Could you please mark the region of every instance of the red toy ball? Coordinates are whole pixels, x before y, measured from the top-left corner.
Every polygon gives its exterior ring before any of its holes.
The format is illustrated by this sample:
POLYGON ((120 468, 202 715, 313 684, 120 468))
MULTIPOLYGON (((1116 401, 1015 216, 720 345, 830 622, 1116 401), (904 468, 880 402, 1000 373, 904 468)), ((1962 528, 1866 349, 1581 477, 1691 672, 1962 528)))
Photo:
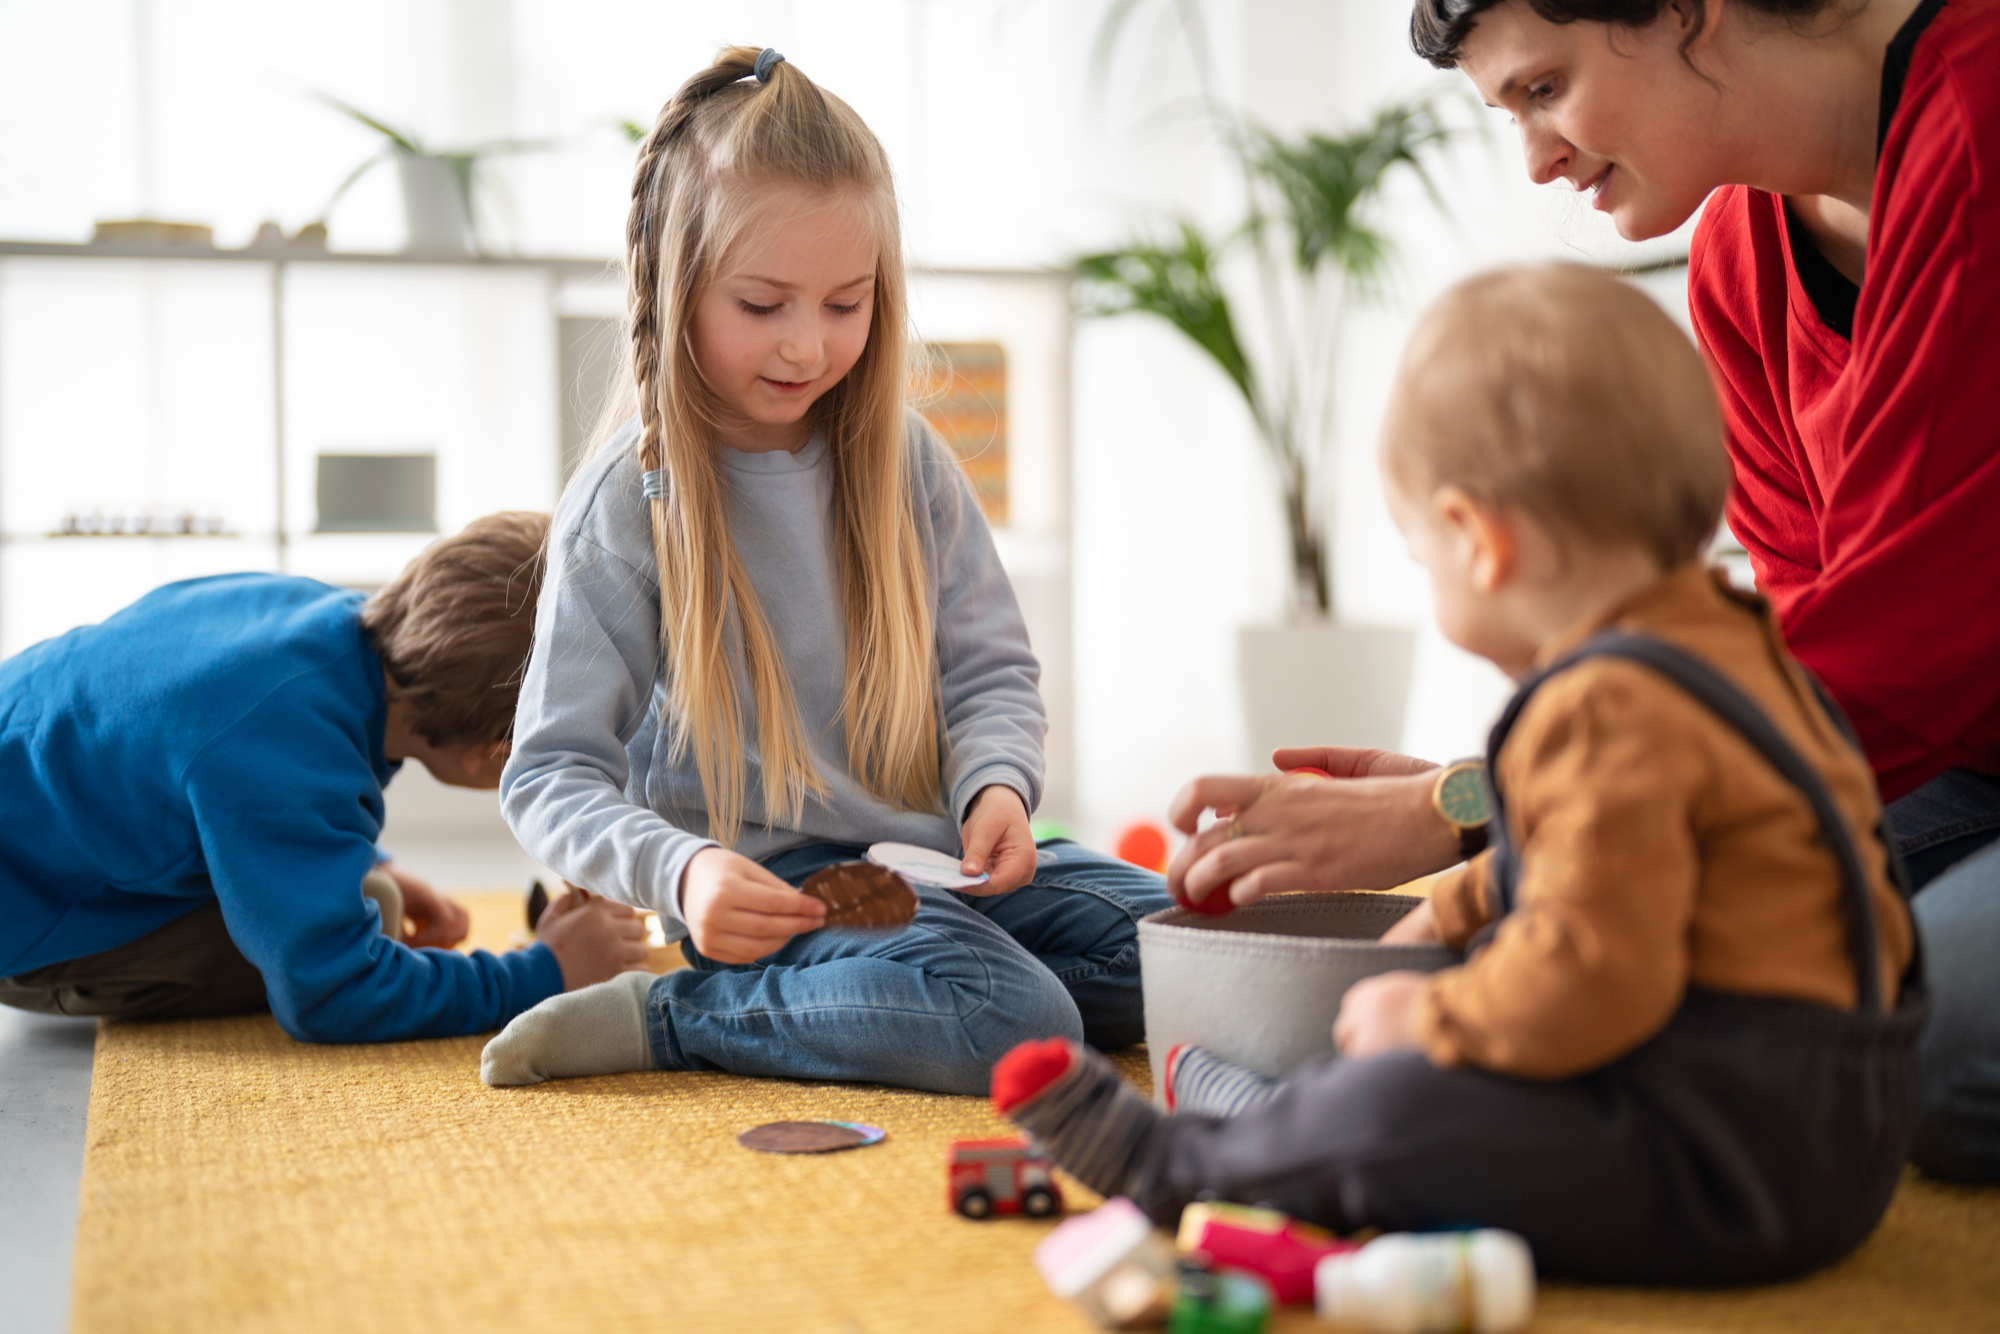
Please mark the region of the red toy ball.
POLYGON ((1200 901, 1189 900, 1177 892, 1174 896, 1178 905, 1196 914, 1216 916, 1227 914, 1235 909, 1236 905, 1230 896, 1231 882, 1214 888, 1200 901))
POLYGON ((1149 870, 1164 873, 1168 863, 1168 842, 1166 832, 1158 825, 1149 821, 1141 821, 1126 827, 1118 836, 1114 849, 1115 855, 1122 860, 1149 870))

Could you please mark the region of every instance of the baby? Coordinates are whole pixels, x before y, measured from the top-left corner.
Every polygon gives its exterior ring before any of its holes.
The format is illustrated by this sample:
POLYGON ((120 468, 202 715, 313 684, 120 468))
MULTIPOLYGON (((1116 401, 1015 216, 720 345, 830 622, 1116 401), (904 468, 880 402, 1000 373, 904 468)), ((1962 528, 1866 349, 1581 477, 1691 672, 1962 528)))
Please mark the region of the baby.
POLYGON ((1349 991, 1334 1032, 1341 1055, 1245 1098, 1239 1115, 1159 1114, 1090 1050, 1059 1039, 1019 1046, 994 1069, 994 1102, 1094 1190, 1129 1196, 1163 1225, 1199 1196, 1267 1203, 1339 1231, 1493 1225, 1525 1235, 1545 1273, 1624 1283, 1716 1283, 1779 1279, 1836 1260, 1872 1231, 1893 1191, 1913 1123, 1922 988, 1909 917, 1867 764, 1814 684, 1785 651, 1766 607, 1701 564, 1729 486, 1716 403, 1704 366, 1686 336, 1641 292, 1595 270, 1561 265, 1493 272, 1459 284, 1426 315, 1407 348, 1385 428, 1381 459, 1390 512, 1431 579, 1439 627, 1520 683, 1488 743, 1493 846, 1443 879, 1391 937, 1442 941, 1467 959, 1437 974, 1386 973, 1349 991))

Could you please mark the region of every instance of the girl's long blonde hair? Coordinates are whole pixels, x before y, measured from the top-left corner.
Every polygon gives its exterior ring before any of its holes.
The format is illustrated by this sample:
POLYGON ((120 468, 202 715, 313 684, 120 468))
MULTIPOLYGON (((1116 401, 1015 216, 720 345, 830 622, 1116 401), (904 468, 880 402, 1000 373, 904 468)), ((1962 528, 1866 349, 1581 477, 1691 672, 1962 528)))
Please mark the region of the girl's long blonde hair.
POLYGON ((842 712, 849 769, 873 796, 905 810, 940 810, 940 733, 929 581, 917 531, 905 433, 907 297, 895 196, 888 161, 878 141, 852 109, 782 61, 752 82, 758 49, 730 46, 668 101, 638 155, 627 234, 630 381, 641 423, 637 447, 640 469, 665 471, 664 495, 652 502, 671 754, 694 755, 714 838, 733 846, 745 807, 745 708, 732 667, 738 660, 751 691, 766 821, 797 821, 808 796, 826 793, 769 625, 730 536, 717 456, 718 402, 692 360, 692 311, 771 186, 854 193, 871 215, 878 244, 871 328, 859 361, 811 410, 833 468, 832 517, 845 618, 846 676, 842 712))

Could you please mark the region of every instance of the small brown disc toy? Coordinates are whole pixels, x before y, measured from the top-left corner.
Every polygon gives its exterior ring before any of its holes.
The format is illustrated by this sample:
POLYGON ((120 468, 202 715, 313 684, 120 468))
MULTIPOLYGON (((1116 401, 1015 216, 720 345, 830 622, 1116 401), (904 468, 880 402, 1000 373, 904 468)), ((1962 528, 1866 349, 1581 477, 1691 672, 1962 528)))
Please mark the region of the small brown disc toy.
POLYGON ((828 909, 826 926, 882 929, 904 926, 914 919, 918 905, 914 891, 902 876, 869 862, 847 862, 828 867, 807 878, 800 891, 824 902, 828 909))

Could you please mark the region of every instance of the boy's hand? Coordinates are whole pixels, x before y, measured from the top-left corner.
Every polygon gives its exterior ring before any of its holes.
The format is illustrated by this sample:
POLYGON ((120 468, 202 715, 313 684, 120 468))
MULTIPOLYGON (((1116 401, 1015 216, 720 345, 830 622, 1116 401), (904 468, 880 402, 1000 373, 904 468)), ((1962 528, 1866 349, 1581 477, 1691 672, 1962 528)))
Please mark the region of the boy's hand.
POLYGON ((1024 802, 1016 791, 997 783, 981 789, 970 806, 962 831, 963 856, 961 871, 968 875, 986 874, 990 878, 983 884, 967 887, 959 892, 980 896, 1005 894, 1026 884, 1033 878, 1037 862, 1036 850, 1024 802))
POLYGON ((567 991, 591 985, 643 966, 648 958, 644 920, 632 907, 573 889, 551 903, 540 919, 536 935, 556 955, 567 991))
POLYGON ((460 904, 441 894, 425 880, 403 871, 392 863, 384 862, 378 868, 390 877, 401 891, 404 917, 415 929, 401 937, 403 944, 413 947, 452 948, 462 942, 469 933, 469 914, 460 904))
POLYGON ((1441 933, 1437 925, 1431 901, 1427 899, 1393 925, 1379 938, 1382 944, 1429 944, 1442 943, 1441 933))
POLYGON ((752 860, 717 846, 697 853, 684 870, 680 896, 682 916, 697 950, 708 959, 725 964, 749 963, 778 951, 795 935, 823 927, 827 912, 824 902, 801 893, 752 860))
POLYGON ((1366 1057, 1414 1044, 1411 1029, 1415 1006, 1427 983, 1427 974, 1403 969, 1374 976, 1356 983, 1346 992, 1333 1029, 1334 1042, 1344 1056, 1366 1057))

